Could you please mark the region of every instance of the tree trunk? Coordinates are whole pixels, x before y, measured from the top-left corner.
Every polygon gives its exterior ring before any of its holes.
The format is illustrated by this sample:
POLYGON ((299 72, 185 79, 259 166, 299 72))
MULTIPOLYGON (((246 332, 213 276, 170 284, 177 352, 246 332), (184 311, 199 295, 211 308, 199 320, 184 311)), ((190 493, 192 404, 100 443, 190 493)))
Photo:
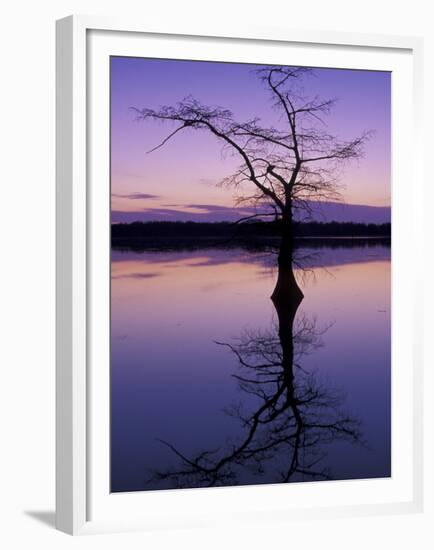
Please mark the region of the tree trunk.
POLYGON ((291 309, 294 307, 297 309, 304 296, 296 280, 293 270, 293 254, 294 250, 293 235, 292 215, 289 213, 283 215, 282 222, 281 242, 278 257, 278 275, 277 282, 271 297, 277 309, 277 304, 284 304, 284 308, 291 309))

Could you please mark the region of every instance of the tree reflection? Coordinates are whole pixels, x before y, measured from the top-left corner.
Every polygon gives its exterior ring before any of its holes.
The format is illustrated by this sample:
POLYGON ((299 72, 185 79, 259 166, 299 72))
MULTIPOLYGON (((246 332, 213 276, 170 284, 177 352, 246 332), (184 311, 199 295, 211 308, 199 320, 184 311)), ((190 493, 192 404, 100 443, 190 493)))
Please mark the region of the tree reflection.
POLYGON ((322 345, 322 336, 329 327, 319 328, 315 319, 297 311, 303 299, 303 295, 296 281, 291 263, 292 249, 289 242, 288 249, 279 251, 277 283, 271 297, 276 313, 276 319, 270 330, 245 331, 235 343, 217 342, 237 358, 239 370, 234 376, 245 399, 241 404, 233 405, 226 411, 240 423, 242 435, 218 448, 204 450, 193 456, 187 456, 171 443, 160 440, 179 458, 178 467, 154 473, 152 481, 171 487, 209 487, 243 483, 247 472, 261 483, 261 477, 268 482, 282 482, 329 479, 332 475, 325 465, 326 445, 339 439, 354 443, 361 442, 360 422, 342 409, 344 395, 321 382, 317 374, 304 368, 304 360, 322 345))

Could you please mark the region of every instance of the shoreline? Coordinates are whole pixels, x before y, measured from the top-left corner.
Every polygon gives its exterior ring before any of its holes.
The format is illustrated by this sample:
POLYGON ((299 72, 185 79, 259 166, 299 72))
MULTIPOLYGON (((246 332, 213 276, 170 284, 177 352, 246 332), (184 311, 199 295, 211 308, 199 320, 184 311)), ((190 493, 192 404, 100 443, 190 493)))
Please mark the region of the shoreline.
MULTIPOLYGON (((279 247, 280 237, 274 236, 251 236, 233 238, 204 236, 176 236, 135 236, 111 237, 111 249, 170 250, 210 248, 242 248, 256 250, 279 247)), ((319 236, 313 235, 311 236, 294 236, 295 248, 327 248, 376 247, 380 246, 391 247, 391 236, 373 235, 368 236, 362 235, 347 236, 339 235, 319 236)))

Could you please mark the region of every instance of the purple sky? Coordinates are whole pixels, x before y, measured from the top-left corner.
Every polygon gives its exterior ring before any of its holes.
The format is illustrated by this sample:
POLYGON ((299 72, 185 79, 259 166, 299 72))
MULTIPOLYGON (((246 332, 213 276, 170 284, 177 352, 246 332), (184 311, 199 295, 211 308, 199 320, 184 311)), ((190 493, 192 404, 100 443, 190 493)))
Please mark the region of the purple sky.
MULTIPOLYGON (((200 131, 183 131, 162 148, 150 154, 145 153, 157 144, 174 127, 149 121, 139 123, 130 107, 157 108, 165 104, 172 105, 189 95, 208 105, 218 105, 231 110, 238 121, 260 116, 263 127, 278 123, 278 113, 271 107, 269 95, 254 73, 255 65, 117 57, 111 57, 111 166, 113 222, 156 219, 197 219, 210 221, 236 218, 239 213, 233 209, 234 197, 231 189, 216 187, 219 180, 230 174, 239 163, 237 158, 222 156, 221 144, 212 136, 200 131)), ((343 218, 358 221, 388 221, 390 201, 390 73, 383 72, 329 69, 315 69, 314 75, 305 78, 304 89, 306 95, 339 99, 327 121, 327 130, 343 139, 354 138, 366 130, 375 130, 374 135, 365 147, 365 157, 346 166, 340 174, 344 199, 348 204, 363 205, 382 208, 346 209, 343 218)), ((337 214, 334 206, 330 212, 337 214)))

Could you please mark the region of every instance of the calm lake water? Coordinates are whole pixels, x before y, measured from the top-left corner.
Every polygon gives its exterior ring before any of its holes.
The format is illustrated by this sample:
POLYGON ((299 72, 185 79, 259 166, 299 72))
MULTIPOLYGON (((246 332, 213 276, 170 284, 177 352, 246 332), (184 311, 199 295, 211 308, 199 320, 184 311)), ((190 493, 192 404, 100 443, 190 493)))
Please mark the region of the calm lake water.
POLYGON ((294 270, 305 297, 296 311, 293 330, 294 397, 306 413, 305 431, 298 439, 284 431, 296 425, 293 406, 284 411, 276 399, 269 407, 267 423, 260 424, 248 442, 249 453, 240 448, 249 436, 251 426, 243 422, 273 399, 274 384, 272 377, 282 362, 276 311, 270 298, 277 277, 276 256, 263 252, 252 252, 240 248, 157 252, 112 251, 111 488, 113 492, 200 486, 282 482, 290 470, 296 445, 299 465, 285 481, 390 477, 390 247, 380 246, 301 248, 296 252, 305 269, 294 270), (242 382, 249 379, 241 362, 256 366, 266 363, 267 373, 257 371, 260 382, 242 382), (224 460, 212 484, 204 471, 224 460), (348 438, 342 428, 354 430, 358 437, 348 438))

